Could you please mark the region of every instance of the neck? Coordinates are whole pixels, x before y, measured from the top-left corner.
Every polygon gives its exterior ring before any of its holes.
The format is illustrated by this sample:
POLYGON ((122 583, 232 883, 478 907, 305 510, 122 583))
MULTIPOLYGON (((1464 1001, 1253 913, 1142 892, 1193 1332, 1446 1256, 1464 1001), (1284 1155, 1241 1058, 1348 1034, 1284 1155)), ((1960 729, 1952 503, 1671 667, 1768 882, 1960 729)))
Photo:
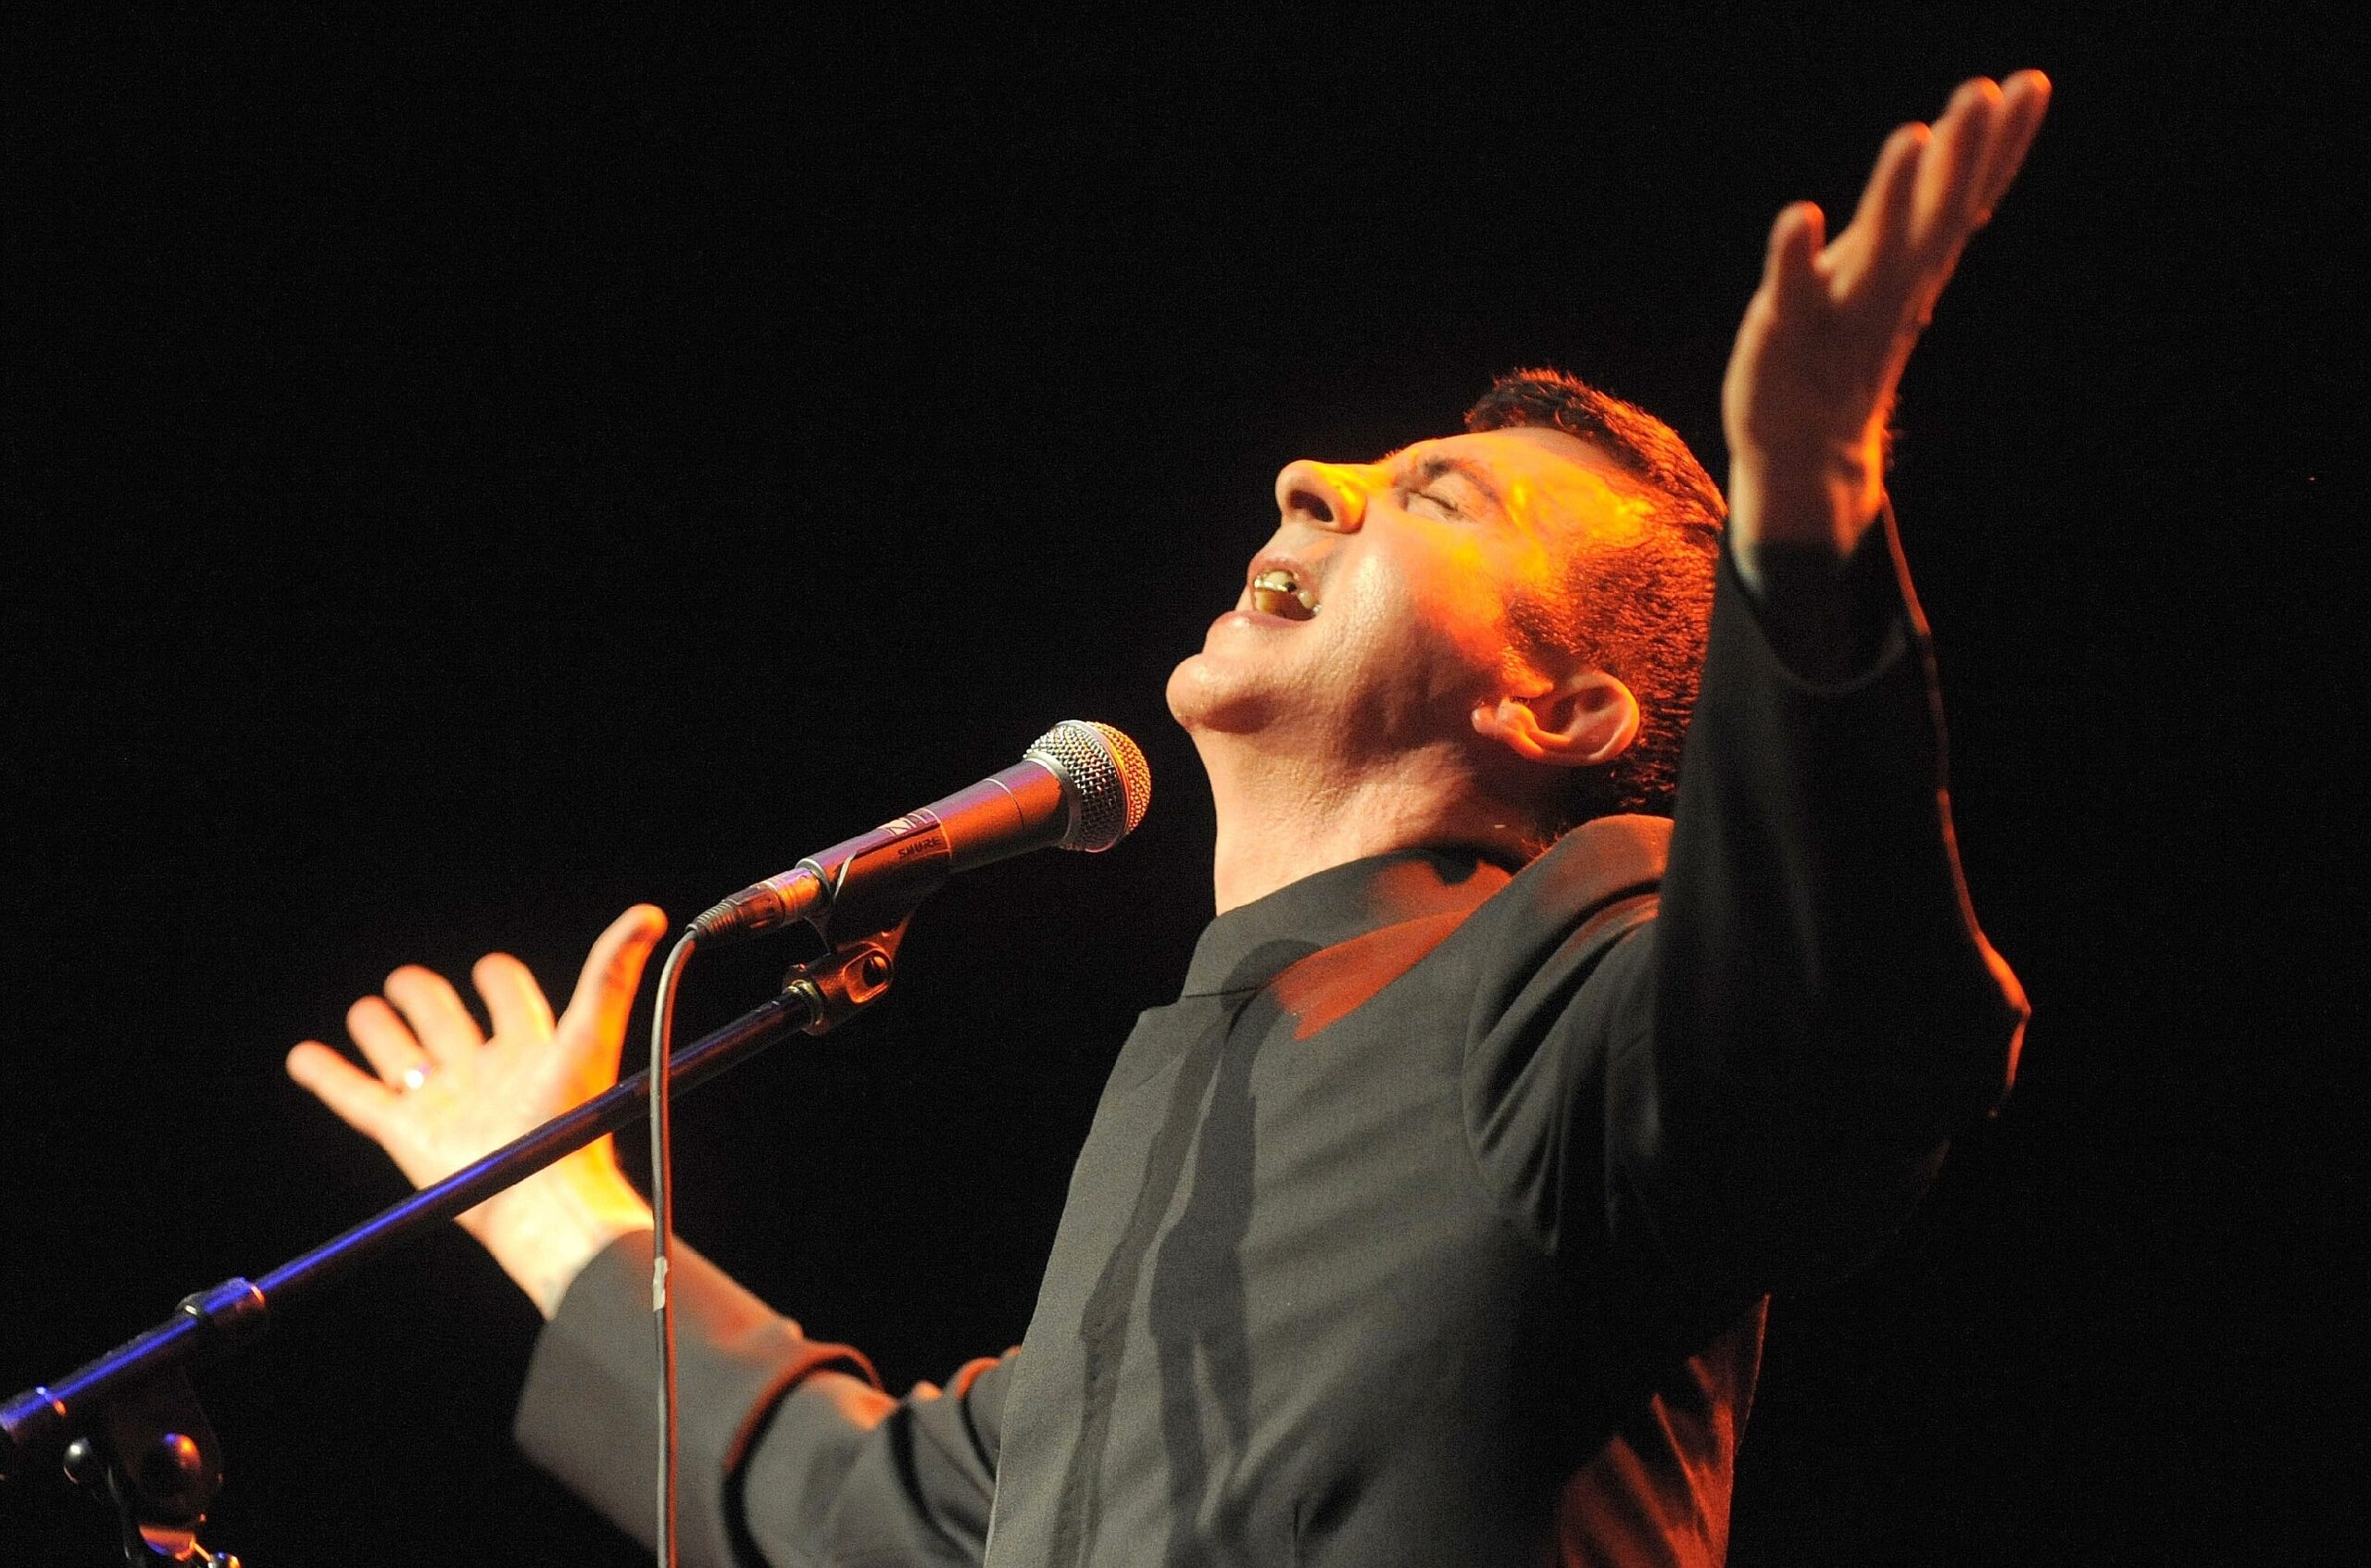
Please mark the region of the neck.
POLYGON ((1526 856, 1526 814, 1486 787, 1466 759, 1447 746, 1401 752, 1383 767, 1345 768, 1263 750, 1247 737, 1198 732, 1195 737, 1211 784, 1218 824, 1212 880, 1217 910, 1222 914, 1323 870, 1407 848, 1463 847, 1519 864, 1526 856))

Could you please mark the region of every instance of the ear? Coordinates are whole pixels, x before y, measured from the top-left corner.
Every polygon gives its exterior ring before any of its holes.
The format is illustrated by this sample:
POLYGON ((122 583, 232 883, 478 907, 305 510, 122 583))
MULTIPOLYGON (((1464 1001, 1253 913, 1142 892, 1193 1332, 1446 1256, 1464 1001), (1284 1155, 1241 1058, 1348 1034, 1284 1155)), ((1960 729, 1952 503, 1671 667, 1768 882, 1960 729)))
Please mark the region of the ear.
POLYGON ((1476 733, 1500 742, 1526 759, 1562 767, 1588 767, 1609 762, 1629 748, 1639 728, 1639 707, 1634 695, 1624 682, 1601 671, 1590 670, 1568 677, 1543 694, 1527 697, 1508 696, 1495 705, 1476 704, 1471 718, 1476 733))

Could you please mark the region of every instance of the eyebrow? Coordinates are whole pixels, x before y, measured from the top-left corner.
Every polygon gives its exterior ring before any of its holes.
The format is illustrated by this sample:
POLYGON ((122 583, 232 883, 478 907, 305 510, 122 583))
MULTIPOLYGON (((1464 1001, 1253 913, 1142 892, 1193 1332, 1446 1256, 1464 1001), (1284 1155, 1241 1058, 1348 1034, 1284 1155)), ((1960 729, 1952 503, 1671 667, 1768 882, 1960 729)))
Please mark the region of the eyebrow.
POLYGON ((1505 500, 1483 466, 1462 456, 1435 454, 1413 459, 1395 456, 1388 480, 1394 489, 1409 490, 1419 489, 1450 474, 1462 478, 1485 497, 1493 509, 1504 517, 1506 510, 1505 500))

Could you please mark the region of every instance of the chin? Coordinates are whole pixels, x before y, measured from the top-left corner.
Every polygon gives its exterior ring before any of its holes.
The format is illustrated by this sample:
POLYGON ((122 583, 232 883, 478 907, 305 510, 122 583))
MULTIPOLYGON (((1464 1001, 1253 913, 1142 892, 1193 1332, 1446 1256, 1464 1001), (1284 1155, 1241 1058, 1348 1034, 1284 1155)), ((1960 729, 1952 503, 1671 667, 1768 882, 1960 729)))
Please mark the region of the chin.
POLYGON ((1248 734, 1265 727, 1273 707, 1270 695, 1259 689, 1252 671, 1204 651, 1189 656, 1174 668, 1167 683, 1165 696, 1172 715, 1188 733, 1248 734))

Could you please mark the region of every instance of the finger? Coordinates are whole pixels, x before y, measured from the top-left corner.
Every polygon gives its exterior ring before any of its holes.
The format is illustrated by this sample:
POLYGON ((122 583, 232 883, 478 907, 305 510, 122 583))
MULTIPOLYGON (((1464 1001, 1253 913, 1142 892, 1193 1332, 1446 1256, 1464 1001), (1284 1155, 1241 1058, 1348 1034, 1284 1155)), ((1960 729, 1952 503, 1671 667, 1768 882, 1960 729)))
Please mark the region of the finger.
POLYGON ((2002 86, 2003 103, 2001 117, 1984 168, 1976 178, 1977 194, 1974 218, 1976 227, 1987 222, 2021 168, 2049 107, 2052 86, 2043 72, 2029 69, 2013 74, 2002 86))
POLYGON ((362 1054, 383 1079, 391 1084, 400 1081, 408 1072, 423 1064, 428 1057, 407 1023, 383 997, 368 997, 355 1002, 346 1014, 347 1030, 362 1054))
POLYGON ((1929 127, 1913 121, 1896 128, 1884 144, 1863 193, 1852 224, 1872 264, 1884 265, 1901 249, 1910 229, 1913 199, 1922 157, 1930 140, 1929 127))
POLYGON ((493 953, 479 960, 472 972, 474 983, 486 1006, 495 1035, 505 1037, 549 1039, 554 1028, 554 1018, 543 990, 524 964, 508 953, 493 953))
POLYGON ((1954 253, 1971 230, 1977 205, 1977 177, 1994 137, 2003 98, 2000 88, 1988 78, 1976 78, 1962 84, 1935 127, 1934 137, 1919 165, 1911 242, 1917 250, 1929 254, 1954 253))
POLYGON ((407 965, 394 972, 384 984, 384 996, 403 1012, 428 1055, 440 1063, 463 1059, 483 1045, 483 1034, 451 985, 443 976, 418 965, 407 965))
POLYGON ((385 1115, 396 1097, 385 1085, 360 1071, 341 1055, 318 1041, 305 1041, 291 1049, 285 1064, 290 1078, 317 1097, 345 1122, 375 1141, 383 1141, 385 1115))
POLYGON ((1783 315, 1793 316, 1818 284, 1815 265, 1825 243, 1825 217, 1817 204, 1801 201, 1784 209, 1774 222, 1766 253, 1763 286, 1783 315))
POLYGON ((625 911, 598 937, 586 959, 561 1024, 563 1031, 588 1030, 621 1040, 646 960, 665 928, 664 915, 653 906, 638 905, 625 911))

